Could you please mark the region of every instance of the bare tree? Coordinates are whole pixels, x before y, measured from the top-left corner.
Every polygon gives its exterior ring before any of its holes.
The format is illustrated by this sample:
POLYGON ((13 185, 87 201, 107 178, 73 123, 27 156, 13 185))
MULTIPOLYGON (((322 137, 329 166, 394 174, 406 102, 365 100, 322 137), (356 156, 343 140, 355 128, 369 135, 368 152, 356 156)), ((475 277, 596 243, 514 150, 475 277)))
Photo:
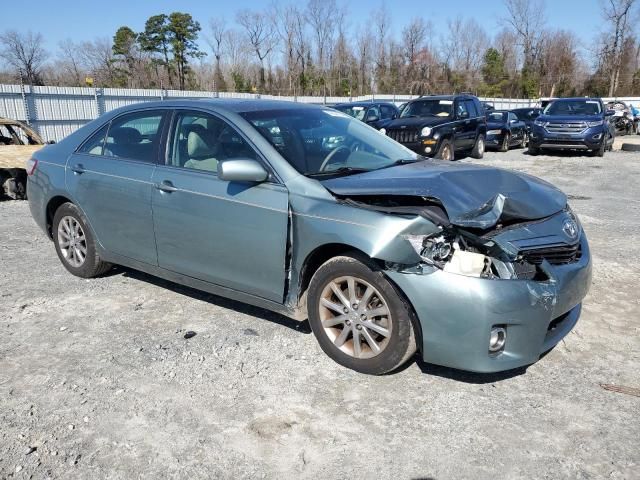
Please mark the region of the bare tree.
POLYGON ((59 43, 58 67, 61 69, 64 76, 73 86, 80 86, 84 83, 82 77, 85 70, 79 60, 78 52, 81 47, 70 39, 65 39, 59 43))
POLYGON ((376 90, 388 80, 386 77, 388 68, 387 62, 388 60, 390 28, 391 24, 391 15, 384 3, 378 9, 372 12, 370 21, 373 26, 373 34, 375 38, 375 58, 374 56, 375 68, 376 90))
POLYGON ((607 0, 603 5, 603 16, 610 28, 610 32, 608 32, 609 43, 605 44, 602 54, 608 70, 609 77, 608 96, 610 97, 614 96, 620 79, 620 73, 622 65, 622 59, 625 48, 627 36, 629 32, 629 28, 630 12, 636 0, 607 0))
POLYGON ((224 90, 226 87, 221 66, 221 61, 223 53, 224 43, 227 30, 227 21, 222 17, 211 18, 209 22, 209 29, 210 35, 206 36, 206 40, 211 49, 215 59, 214 79, 217 90, 224 90))
POLYGON ((266 85, 265 66, 265 60, 272 51, 276 43, 277 38, 272 23, 264 12, 252 11, 245 9, 237 13, 237 21, 243 28, 250 44, 260 64, 260 74, 259 78, 261 91, 264 91, 266 85))
POLYGON ((27 83, 37 85, 42 84, 41 74, 43 66, 48 56, 43 44, 44 40, 41 34, 31 32, 23 33, 13 30, 9 30, 0 35, 0 57, 4 59, 8 64, 17 70, 27 83))
POLYGON ((356 37, 359 67, 358 71, 359 89, 360 95, 364 95, 368 91, 367 84, 369 76, 368 74, 372 66, 374 38, 367 22, 365 25, 361 27, 356 37))
POLYGON ((505 20, 516 34, 523 53, 523 72, 526 74, 535 71, 535 63, 538 56, 544 29, 545 21, 545 5, 543 0, 504 0, 508 15, 505 20))
POLYGON ((115 62, 112 47, 112 43, 110 38, 105 37, 90 41, 84 42, 80 45, 80 49, 77 53, 81 62, 86 66, 87 72, 94 77, 96 86, 109 87, 116 85, 116 75, 115 62))
POLYGON ((317 64, 321 71, 325 71, 327 67, 327 58, 335 35, 336 15, 339 11, 337 6, 335 0, 309 0, 306 11, 307 17, 315 38, 317 53, 317 64))

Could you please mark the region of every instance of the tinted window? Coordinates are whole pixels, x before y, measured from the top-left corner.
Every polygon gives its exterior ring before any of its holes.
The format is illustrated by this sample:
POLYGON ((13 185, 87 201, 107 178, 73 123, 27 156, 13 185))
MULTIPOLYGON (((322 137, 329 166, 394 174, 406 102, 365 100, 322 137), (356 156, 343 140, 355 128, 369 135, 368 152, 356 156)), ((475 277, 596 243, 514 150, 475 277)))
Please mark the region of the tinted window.
POLYGON ((381 115, 380 110, 378 106, 373 106, 369 108, 369 109, 366 117, 367 121, 373 121, 377 116, 377 120, 381 118, 381 115))
POLYGON ((466 106, 464 101, 461 100, 457 102, 456 110, 456 114, 458 118, 469 118, 469 113, 466 106))
POLYGON ((382 120, 383 119, 389 119, 393 117, 395 113, 395 110, 391 107, 387 105, 381 105, 382 120))
POLYGON ((338 105, 334 107, 334 108, 355 118, 364 121, 367 110, 366 106, 358 105, 338 105))
POLYGON ((507 114, 503 112, 490 112, 486 114, 487 121, 492 122, 505 122, 507 118, 507 114))
POLYGON ((465 100, 464 103, 468 112, 469 112, 470 117, 477 117, 481 115, 476 111, 476 109, 475 105, 473 101, 474 100, 465 100))
POLYGON ((149 111, 147 112, 138 112, 124 115, 115 119, 111 122, 104 147, 103 155, 152 163, 156 161, 161 133, 161 129, 164 112, 158 111, 149 111))
POLYGON ((554 115, 596 115, 602 113, 600 102, 596 100, 556 100, 547 106, 544 112, 545 114, 554 115))
POLYGON ((410 102, 404 107, 400 116, 404 118, 409 117, 419 117, 430 116, 447 117, 451 115, 453 110, 453 101, 446 99, 431 99, 427 100, 419 100, 410 102))
POLYGON ((94 155, 103 155, 103 151, 107 132, 109 125, 108 123, 91 136, 81 147, 78 151, 80 153, 84 153, 94 155))
POLYGON ((212 172, 217 172, 218 163, 227 159, 236 158, 243 158, 258 159, 256 152, 237 131, 220 118, 202 112, 180 112, 176 117, 174 125, 169 153, 168 164, 173 166, 212 172))

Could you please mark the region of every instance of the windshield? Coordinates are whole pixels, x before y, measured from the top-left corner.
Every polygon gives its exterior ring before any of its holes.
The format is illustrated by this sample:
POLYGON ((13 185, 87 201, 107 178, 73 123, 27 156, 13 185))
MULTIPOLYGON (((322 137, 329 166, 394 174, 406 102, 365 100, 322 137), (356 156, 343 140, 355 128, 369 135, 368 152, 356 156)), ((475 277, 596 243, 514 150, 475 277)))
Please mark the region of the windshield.
POLYGON ((544 111, 544 115, 597 115, 602 113, 600 102, 596 100, 556 100, 547 106, 544 111))
POLYGON ((335 110, 311 108, 292 108, 275 110, 246 112, 239 114, 252 124, 255 129, 276 148, 283 157, 299 172, 305 175, 323 175, 348 173, 352 171, 372 170, 387 167, 405 161, 417 161, 423 158, 363 123, 335 110))
POLYGON ((333 107, 333 108, 346 114, 363 122, 365 115, 367 108, 364 106, 352 106, 346 105, 342 106, 338 105, 333 107))
POLYGON ((400 117, 420 117, 429 116, 446 117, 451 116, 453 109, 453 100, 430 99, 428 100, 419 100, 408 103, 402 111, 400 117))
POLYGON ((505 122, 507 119, 507 113, 505 112, 490 112, 485 115, 488 122, 505 122))

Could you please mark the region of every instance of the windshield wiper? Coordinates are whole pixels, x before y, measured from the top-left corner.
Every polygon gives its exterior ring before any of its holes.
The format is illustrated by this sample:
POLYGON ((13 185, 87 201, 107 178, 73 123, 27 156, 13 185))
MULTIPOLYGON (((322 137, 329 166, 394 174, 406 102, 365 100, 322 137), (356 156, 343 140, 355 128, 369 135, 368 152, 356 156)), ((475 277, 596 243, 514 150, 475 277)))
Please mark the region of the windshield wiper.
POLYGON ((418 162, 423 160, 427 157, 424 157, 420 156, 420 158, 414 159, 410 158, 404 159, 400 159, 396 160, 390 164, 384 166, 376 169, 377 170, 389 168, 397 166, 409 164, 418 162))
POLYGON ((361 173, 370 171, 370 169, 354 167, 341 167, 335 170, 316 172, 312 172, 304 173, 304 175, 308 177, 323 176, 337 175, 350 174, 361 173))

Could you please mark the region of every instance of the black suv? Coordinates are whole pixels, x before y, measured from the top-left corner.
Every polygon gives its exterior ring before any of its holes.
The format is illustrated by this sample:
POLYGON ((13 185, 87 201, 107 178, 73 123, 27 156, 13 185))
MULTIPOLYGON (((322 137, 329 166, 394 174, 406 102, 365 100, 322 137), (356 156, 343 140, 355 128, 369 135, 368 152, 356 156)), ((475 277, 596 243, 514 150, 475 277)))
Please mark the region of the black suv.
POLYGON ((530 136, 528 150, 533 156, 543 150, 562 150, 589 151, 598 156, 604 156, 605 151, 612 148, 615 135, 615 130, 609 119, 613 112, 606 109, 600 98, 569 98, 557 99, 550 103, 539 116, 535 119, 530 136))
POLYGON ((477 97, 467 94, 442 96, 423 96, 411 101, 403 108, 399 117, 380 130, 388 136, 419 154, 426 156, 433 156, 447 160, 454 160, 457 153, 470 153, 473 158, 482 158, 485 149, 486 127, 486 122, 484 109, 477 97))

